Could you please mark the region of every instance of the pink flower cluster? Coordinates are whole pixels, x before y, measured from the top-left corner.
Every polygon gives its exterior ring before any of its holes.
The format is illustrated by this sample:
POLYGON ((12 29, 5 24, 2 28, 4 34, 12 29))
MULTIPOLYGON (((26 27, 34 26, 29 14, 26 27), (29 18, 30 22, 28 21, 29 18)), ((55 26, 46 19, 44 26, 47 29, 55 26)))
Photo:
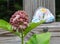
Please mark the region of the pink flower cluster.
POLYGON ((25 30, 23 29, 27 28, 29 21, 27 13, 24 11, 18 11, 14 13, 10 19, 10 23, 12 26, 14 31, 18 31, 16 30, 21 31, 21 29, 25 30))

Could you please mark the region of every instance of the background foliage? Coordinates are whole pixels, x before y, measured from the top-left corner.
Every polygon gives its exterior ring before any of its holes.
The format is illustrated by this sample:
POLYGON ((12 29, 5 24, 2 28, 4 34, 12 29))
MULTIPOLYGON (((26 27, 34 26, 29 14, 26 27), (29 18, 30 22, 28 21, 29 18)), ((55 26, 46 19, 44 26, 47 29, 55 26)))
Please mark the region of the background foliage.
POLYGON ((3 19, 9 22, 9 20, 11 16, 14 12, 18 10, 22 10, 23 7, 21 6, 23 6, 22 1, 24 0, 0 0, 0 19, 3 19))
POLYGON ((60 5, 60 0, 55 0, 55 5, 56 3, 55 7, 56 5, 56 21, 60 21, 60 7, 59 3, 60 5))

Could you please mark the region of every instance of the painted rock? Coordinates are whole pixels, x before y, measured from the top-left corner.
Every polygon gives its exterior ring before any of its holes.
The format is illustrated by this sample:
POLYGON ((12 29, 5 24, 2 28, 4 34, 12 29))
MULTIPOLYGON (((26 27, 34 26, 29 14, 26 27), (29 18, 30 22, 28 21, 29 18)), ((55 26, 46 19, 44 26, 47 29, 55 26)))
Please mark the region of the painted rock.
POLYGON ((52 22, 56 19, 55 18, 52 13, 51 13, 49 9, 43 7, 39 7, 35 12, 33 17, 32 22, 35 22, 36 23, 42 20, 45 20, 46 23, 52 22))

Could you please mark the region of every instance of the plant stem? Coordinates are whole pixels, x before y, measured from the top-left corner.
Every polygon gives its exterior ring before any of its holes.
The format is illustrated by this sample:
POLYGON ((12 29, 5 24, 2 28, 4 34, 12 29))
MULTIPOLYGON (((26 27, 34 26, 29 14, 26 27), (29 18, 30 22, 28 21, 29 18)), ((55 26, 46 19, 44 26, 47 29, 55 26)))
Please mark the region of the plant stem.
POLYGON ((24 44, 24 40, 22 39, 24 39, 23 34, 23 30, 22 28, 22 32, 21 36, 22 34, 21 40, 21 44, 24 44))

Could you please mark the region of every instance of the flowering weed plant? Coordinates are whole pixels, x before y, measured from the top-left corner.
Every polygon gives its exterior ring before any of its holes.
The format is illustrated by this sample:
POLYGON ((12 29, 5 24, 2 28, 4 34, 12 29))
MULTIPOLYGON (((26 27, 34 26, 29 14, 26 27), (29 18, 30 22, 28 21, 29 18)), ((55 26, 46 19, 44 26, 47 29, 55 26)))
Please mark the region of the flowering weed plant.
MULTIPOLYGON (((20 37, 22 41, 21 44, 24 44, 24 37, 33 29, 40 25, 41 24, 45 22, 46 21, 42 20, 39 22, 34 23, 36 22, 30 22, 29 24, 29 19, 28 14, 24 11, 18 11, 14 13, 10 19, 10 20, 9 24, 7 21, 0 19, 0 28, 4 28, 3 29, 13 33, 19 37, 20 37)), ((34 34, 25 44, 49 44, 50 37, 50 33, 48 31, 47 33, 39 34, 34 34)))

